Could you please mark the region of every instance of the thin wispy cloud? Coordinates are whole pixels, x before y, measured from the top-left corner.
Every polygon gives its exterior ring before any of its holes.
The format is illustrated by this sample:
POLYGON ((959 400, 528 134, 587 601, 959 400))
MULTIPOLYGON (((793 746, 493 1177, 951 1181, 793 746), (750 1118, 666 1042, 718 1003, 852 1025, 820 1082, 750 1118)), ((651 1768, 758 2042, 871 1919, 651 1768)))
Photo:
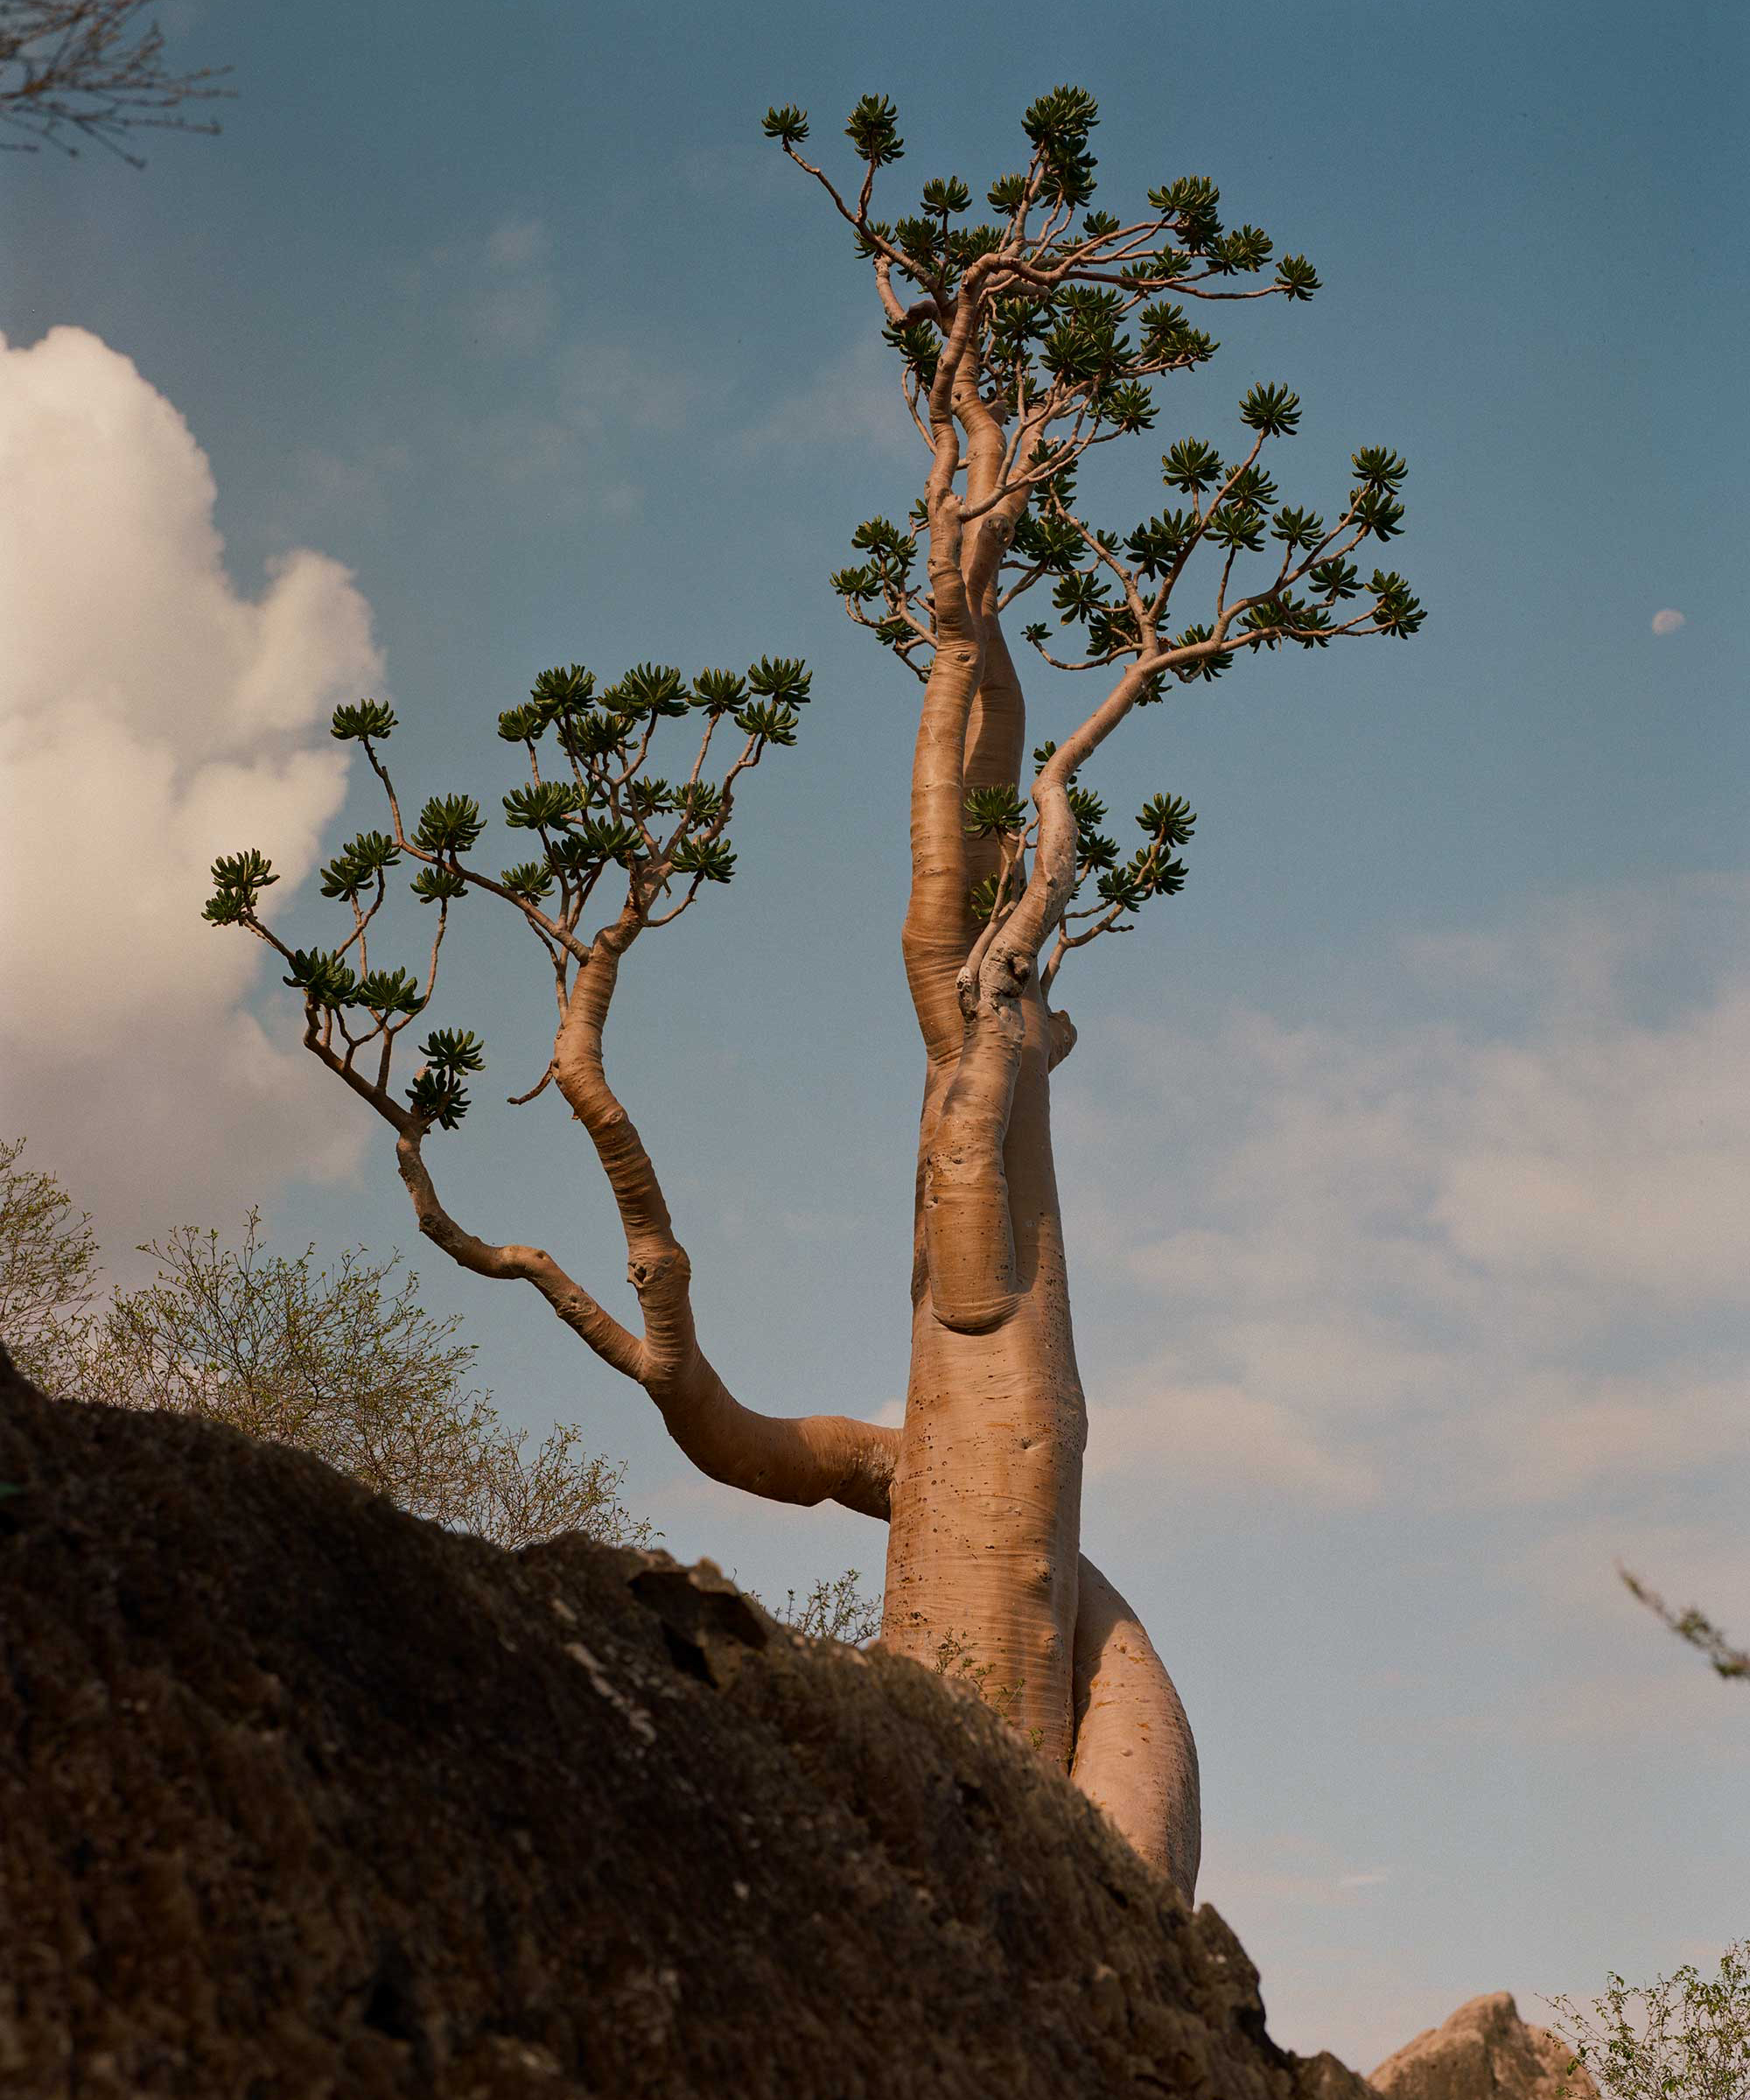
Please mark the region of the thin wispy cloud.
POLYGON ((303 447, 292 456, 290 478, 275 514, 301 521, 317 521, 323 526, 348 534, 379 529, 389 522, 394 485, 404 480, 415 462, 411 446, 402 440, 379 440, 358 445, 343 453, 319 447, 303 447))
POLYGON ((867 333, 820 369, 809 382, 783 396, 734 440, 737 452, 748 458, 794 459, 824 447, 845 447, 867 457, 871 448, 892 458, 921 459, 924 450, 900 390, 900 362, 872 326, 867 333))
POLYGON ((544 222, 536 217, 511 215, 499 220, 483 234, 475 232, 444 242, 400 270, 396 281, 403 296, 418 305, 427 320, 442 314, 458 328, 463 342, 480 354, 527 355, 550 342, 556 328, 558 304, 556 283, 550 263, 551 240, 544 222))
MULTIPOLYGON (((1750 1308, 1750 970, 1716 967, 1707 990, 1653 1023, 1634 1019, 1625 987, 1644 945, 1671 947, 1673 922, 1697 900, 1677 884, 1628 941, 1611 898, 1558 914, 1569 970, 1550 968, 1509 1034, 1469 1021, 1286 1029, 1265 1015, 1238 1012, 1214 1031, 1126 1028, 1119 1100, 1082 1109, 1075 1154, 1097 1250, 1148 1291, 1171 1340, 1094 1392, 1088 1465, 1096 1474, 1196 1455, 1196 1477, 1212 1491, 1264 1482, 1320 1502, 1410 1496, 1418 1505, 1558 1503, 1750 1460, 1742 1363, 1750 1308), (1116 1190, 1170 1187, 1181 1221, 1162 1233, 1154 1201, 1130 1215, 1116 1190)), ((1473 943, 1469 963, 1517 984, 1526 960, 1506 934, 1473 943)), ((1522 944, 1541 953, 1550 929, 1532 924, 1522 944)))
POLYGON ((574 507, 586 501, 590 514, 620 521, 637 513, 644 500, 641 485, 612 465, 635 456, 643 441, 675 438, 685 430, 705 400, 698 378, 685 368, 611 340, 574 339, 549 349, 514 400, 483 415, 458 413, 450 427, 449 442, 464 470, 488 477, 501 486, 564 489, 564 500, 574 507))
POLYGON ((1363 1504, 1376 1499, 1382 1484, 1377 1471, 1362 1455, 1332 1450, 1291 1406, 1233 1382, 1192 1385, 1175 1381, 1169 1369, 1143 1367, 1108 1401, 1096 1398, 1090 1406, 1089 1471, 1096 1478, 1150 1468, 1171 1452, 1173 1467, 1189 1469, 1208 1493, 1242 1493, 1261 1485, 1288 1490, 1316 1504, 1363 1504))
MULTIPOLYGON (((398 273, 397 286, 424 326, 436 326, 479 359, 508 360, 514 367, 514 383, 482 397, 477 389, 457 388, 427 416, 422 435, 426 452, 441 450, 452 470, 512 490, 542 486, 561 514, 629 519, 643 504, 641 478, 626 470, 647 440, 676 438, 721 399, 728 383, 706 358, 694 363, 665 349, 648 330, 578 326, 566 312, 565 256, 547 222, 539 216, 514 214, 433 248, 398 273)), ((309 463, 306 472, 340 481, 342 470, 325 460, 309 463)))
POLYGON ((1222 1890, 1222 1904, 1251 1908, 1332 1909, 1336 1900, 1390 1882, 1395 1870, 1386 1867, 1355 1868, 1346 1865, 1327 1840, 1302 1832, 1269 1831, 1236 1842, 1233 1834, 1218 1829, 1210 1833, 1214 1851, 1208 1863, 1208 1886, 1222 1890))
POLYGON ((493 267, 508 271, 528 270, 543 265, 550 248, 550 235, 540 219, 511 217, 500 221, 487 235, 485 246, 486 260, 493 267))
POLYGON ((551 341, 556 329, 559 301, 555 279, 545 265, 546 235, 538 222, 510 222, 495 228, 486 243, 490 279, 470 292, 466 304, 465 318, 479 348, 516 354, 537 352, 551 341))
POLYGON ((1396 1744, 1474 1742, 1520 1755, 1541 1750, 1569 1748, 1598 1755, 1642 1751, 1662 1753, 1679 1741, 1687 1763, 1732 1770, 1741 1767, 1743 1720, 1739 1707, 1708 1670, 1649 1618, 1648 1640, 1663 1635, 1656 1668, 1648 1669, 1641 1656, 1632 1672, 1620 1664, 1591 1670, 1552 1669, 1530 1685, 1494 1690, 1486 1702, 1462 1705, 1432 1717, 1383 1714, 1375 1722, 1382 1740, 1396 1744))
POLYGON ((637 346, 600 336, 584 336, 568 341, 556 357, 553 372, 559 418, 575 432, 592 437, 627 430, 640 434, 673 434, 682 429, 703 398, 702 381, 696 373, 648 345, 637 346))

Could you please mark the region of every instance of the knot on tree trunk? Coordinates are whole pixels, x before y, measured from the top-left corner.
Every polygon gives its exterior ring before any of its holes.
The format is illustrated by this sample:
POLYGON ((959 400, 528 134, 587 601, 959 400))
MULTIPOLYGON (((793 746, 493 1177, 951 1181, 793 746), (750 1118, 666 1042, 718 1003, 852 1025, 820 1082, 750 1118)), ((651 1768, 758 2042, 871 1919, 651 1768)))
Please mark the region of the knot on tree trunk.
POLYGON ((1032 974, 1033 956, 1024 948, 994 945, 980 970, 980 990, 985 998, 999 1004, 1019 998, 1032 974))
POLYGON ((648 1256, 634 1256, 628 1262, 627 1278, 634 1290, 640 1293, 679 1273, 683 1281, 690 1271, 683 1249, 674 1247, 648 1256))

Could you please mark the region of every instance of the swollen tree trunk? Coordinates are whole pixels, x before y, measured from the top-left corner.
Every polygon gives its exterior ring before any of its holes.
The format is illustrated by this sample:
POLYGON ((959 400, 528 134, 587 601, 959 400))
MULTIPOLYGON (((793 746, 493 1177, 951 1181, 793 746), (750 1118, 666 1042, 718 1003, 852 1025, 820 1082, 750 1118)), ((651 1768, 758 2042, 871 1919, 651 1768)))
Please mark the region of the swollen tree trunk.
MULTIPOLYGON (((1012 1095, 1000 1129, 1002 1216, 1012 1242, 1012 1301, 997 1301, 990 1325, 967 1325, 965 1300, 976 1298, 981 1232, 956 1237, 927 1207, 944 1166, 937 1149, 943 1108, 962 1058, 938 1033, 928 1060, 920 1125, 914 1223, 912 1354, 906 1421, 893 1468, 883 1642, 939 1668, 972 1670, 982 1690, 1110 1817, 1140 1855, 1165 1872, 1188 1903, 1194 1899, 1200 1852, 1200 1778, 1194 1740, 1174 1685, 1133 1612, 1113 1586, 1077 1550, 1086 1408, 1075 1359, 1049 1118, 1049 1073, 1074 1040, 1066 1015, 1050 1013, 1031 972, 1017 999, 1022 1030, 1012 1095), (932 1288, 932 1256, 958 1306, 943 1320, 932 1288)), ((1026 731, 1022 697, 1004 651, 991 650, 1001 672, 981 687, 967 732, 967 784, 1012 781, 1026 731)), ((941 963, 976 937, 968 909, 961 929, 933 946, 907 924, 906 955, 921 1017, 942 1022, 941 963)), ((967 842, 970 876, 979 876, 976 842, 967 842)))
MULTIPOLYGON (((1075 1357, 1050 1124, 1050 1072, 1075 1040, 1068 1018, 1047 1009, 1038 961, 1075 886, 1076 827, 1067 800, 1068 759, 1046 766, 1035 789, 1040 823, 1034 863, 965 830, 968 790, 1019 788, 1026 741, 1025 699, 999 624, 998 574, 1029 493, 1007 479, 1007 438, 967 354, 978 326, 979 264, 968 270, 929 393, 933 465, 926 500, 933 657, 914 752, 911 818, 913 882, 901 946, 927 1058, 914 1217, 912 1349, 906 1417, 892 1480, 883 1642, 939 1668, 970 1673, 981 1690, 1192 1899, 1201 1845, 1197 1759, 1180 1701, 1146 1635, 1121 1596, 1080 1554, 1080 1504, 1088 1414, 1075 1357), (982 927, 970 901, 974 885, 1006 872, 1009 901, 982 927)), ((1124 689, 1112 712, 1073 741, 1092 746, 1131 702, 1124 689)), ((1023 427, 1018 453, 1038 434, 1023 427)))
POLYGON ((883 1641, 907 1654, 976 1673, 983 1690, 1060 1768, 1071 1767, 1075 1737, 1074 1682, 1085 1403, 1076 1364, 1048 1116, 1053 1030, 1034 970, 1025 970, 992 1002, 964 981, 979 929, 969 901, 971 884, 995 871, 995 846, 966 839, 963 802, 969 788, 1018 786, 1026 739, 1025 701, 998 620, 998 571, 1026 494, 998 499, 1005 438, 962 359, 975 323, 978 295, 970 284, 931 393, 935 454, 927 502, 935 648, 914 757, 912 812, 913 886, 902 948, 928 1061, 920 1128, 911 1359, 905 1424, 892 1488, 883 1641), (962 509, 994 504, 970 532, 962 530, 962 509), (963 500, 952 487, 965 435, 963 500))
MULTIPOLYGON (((1060 1222, 1050 1144, 1047 1017, 1036 990, 1025 1000, 1020 1069, 1002 1149, 1013 1242, 1013 1298, 989 1325, 946 1324, 940 1317, 927 1263, 915 1284, 906 1424, 892 1493, 884 1642, 921 1659, 984 1672, 984 1689, 1054 1763, 1068 1768, 1074 1741, 1072 1688, 1085 1405, 1074 1350, 1060 1222)), ((938 1132, 946 1082, 935 1069, 925 1106, 922 1148, 928 1154, 938 1132)), ((948 1263, 960 1251, 952 1233, 942 1235, 948 1263)))

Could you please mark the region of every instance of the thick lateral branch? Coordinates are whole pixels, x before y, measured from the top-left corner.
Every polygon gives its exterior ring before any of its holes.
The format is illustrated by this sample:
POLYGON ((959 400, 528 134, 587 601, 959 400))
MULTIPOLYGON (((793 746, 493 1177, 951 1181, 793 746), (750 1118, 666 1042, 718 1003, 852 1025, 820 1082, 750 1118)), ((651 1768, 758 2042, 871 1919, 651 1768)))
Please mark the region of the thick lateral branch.
POLYGON ((647 1389, 682 1452, 710 1477, 766 1498, 808 1506, 833 1499, 862 1514, 885 1519, 899 1432, 835 1414, 774 1418, 738 1404, 696 1345, 680 1372, 661 1371, 647 1345, 611 1318, 543 1250, 519 1245, 494 1246, 467 1232, 445 1212, 422 1158, 416 1128, 397 1140, 397 1162, 423 1233, 462 1266, 494 1279, 527 1281, 539 1291, 557 1315, 606 1362, 647 1389))
MULTIPOLYGON (((969 718, 981 682, 981 651, 969 640, 938 648, 927 683, 914 758, 911 794, 911 887, 902 934, 902 951, 911 996, 927 1053, 934 1061, 953 1056, 962 1030, 954 984, 975 932, 970 900, 970 876, 964 827, 964 754, 969 718)), ((956 564, 949 565, 956 588, 961 581, 956 564)))
POLYGON ((640 1382, 653 1386, 684 1379, 698 1348, 690 1302, 690 1264, 674 1232, 670 1214, 651 1159, 634 1125, 607 1081, 603 1059, 603 1032, 622 956, 640 928, 629 905, 615 924, 599 933, 575 980, 556 1039, 554 1063, 556 1083, 577 1119, 583 1124, 610 1184, 625 1236, 630 1281, 638 1296, 644 1323, 645 1368, 640 1382))
POLYGON ((305 1045, 396 1129, 397 1167, 424 1235, 462 1267, 490 1279, 528 1282, 605 1363, 646 1388, 682 1452, 710 1477, 766 1498, 807 1505, 831 1500, 871 1516, 885 1518, 899 1432, 838 1415, 769 1418, 738 1404, 698 1348, 690 1310, 689 1257, 676 1238, 657 1178, 634 1128, 608 1087, 601 1067, 600 1035, 619 962, 636 921, 624 914, 611 940, 600 936, 581 968, 559 1033, 554 1068, 562 1089, 592 1138, 615 1196, 629 1251, 629 1274, 640 1297, 647 1330, 640 1339, 618 1322, 541 1247, 492 1243, 466 1230, 445 1209, 422 1153, 427 1124, 341 1059, 321 1040, 317 1015, 309 1017, 305 1045))
MULTIPOLYGON (((963 536, 961 522, 962 500, 953 485, 962 458, 958 421, 976 398, 976 374, 970 362, 989 258, 970 267, 928 397, 934 457, 925 497, 935 651, 926 686, 913 763, 910 812, 912 878, 901 946, 913 1001, 928 1054, 934 1060, 953 1056, 961 1032, 953 983, 975 933, 969 896, 971 878, 963 816, 969 724, 987 671, 984 624, 978 615, 985 570, 992 576, 1012 533, 1013 515, 986 517, 963 536)), ((1000 466, 1000 431, 983 430, 973 417, 968 497, 1000 466)))
POLYGON ((421 1153, 421 1136, 417 1125, 399 1134, 396 1147, 397 1168, 410 1197, 421 1232, 459 1265, 477 1274, 499 1280, 522 1280, 533 1284, 556 1313, 604 1361, 623 1375, 641 1382, 646 1362, 643 1344, 578 1285, 545 1250, 518 1244, 494 1245, 459 1227, 443 1207, 421 1153))
POLYGON ((831 1498, 867 1515, 884 1513, 890 1463, 871 1457, 873 1427, 838 1415, 775 1418, 743 1407, 732 1396, 699 1348, 690 1300, 690 1262, 675 1231, 660 1182, 635 1126, 607 1082, 603 1060, 602 1032, 622 956, 640 927, 630 908, 594 942, 588 961, 578 974, 556 1041, 554 1066, 559 1088, 589 1136, 610 1183, 626 1241, 629 1279, 638 1296, 645 1326, 635 1376, 655 1402, 676 1443, 710 1477, 770 1499, 811 1505, 831 1498))
POLYGON ((735 1400, 707 1359, 696 1354, 686 1377, 648 1388, 673 1438, 690 1460, 711 1478, 767 1499, 808 1506, 831 1500, 868 1516, 886 1520, 900 1434, 897 1430, 835 1414, 780 1418, 758 1413, 735 1400))

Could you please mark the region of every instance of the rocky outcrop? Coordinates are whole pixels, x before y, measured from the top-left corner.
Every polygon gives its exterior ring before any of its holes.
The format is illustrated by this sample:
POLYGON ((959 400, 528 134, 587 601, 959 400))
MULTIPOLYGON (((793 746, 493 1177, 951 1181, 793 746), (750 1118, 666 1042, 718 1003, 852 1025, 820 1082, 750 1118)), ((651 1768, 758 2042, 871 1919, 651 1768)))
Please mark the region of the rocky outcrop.
POLYGON ((1439 2027, 1424 2031, 1374 2070, 1368 2082, 1388 2100, 1556 2100, 1564 2090, 1575 2100, 1597 2100, 1596 2088, 1584 2069, 1566 2070, 1572 2054, 1566 2043, 1550 2031, 1523 2023, 1510 1994, 1494 1993, 1468 2000, 1439 2027))
POLYGON ((794 1637, 710 1569, 565 1539, 513 1555, 401 1515, 307 1457, 192 1420, 52 1403, 15 1379, 0 1353, 0 2090, 27 2095, 440 2100, 764 2100, 1200 2096, 1209 2100, 1366 2100, 1367 2087, 1335 2059, 1297 2060, 1270 2041, 1253 1965, 1211 1907, 1191 1913, 1087 1802, 981 1706, 915 1663, 794 1637))

